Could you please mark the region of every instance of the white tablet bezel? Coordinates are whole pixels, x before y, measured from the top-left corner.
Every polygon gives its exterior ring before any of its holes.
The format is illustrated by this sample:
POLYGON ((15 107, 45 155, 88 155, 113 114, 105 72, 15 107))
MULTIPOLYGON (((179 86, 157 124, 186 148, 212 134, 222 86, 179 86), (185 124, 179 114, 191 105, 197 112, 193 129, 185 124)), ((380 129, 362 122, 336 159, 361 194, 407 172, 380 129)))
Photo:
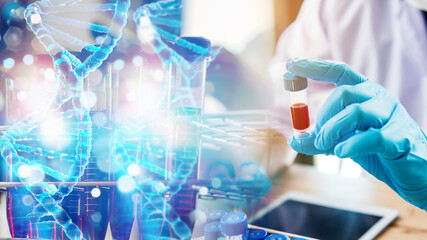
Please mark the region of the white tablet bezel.
POLYGON ((320 196, 294 191, 290 191, 276 200, 271 203, 266 207, 259 210, 249 220, 249 224, 255 221, 263 216, 267 213, 282 205, 284 201, 290 200, 332 208, 351 211, 369 215, 374 215, 382 218, 376 223, 366 232, 361 236, 360 240, 367 240, 375 238, 378 234, 382 232, 398 215, 398 211, 394 209, 388 208, 369 205, 363 205, 358 203, 352 202, 345 202, 327 198, 320 196))

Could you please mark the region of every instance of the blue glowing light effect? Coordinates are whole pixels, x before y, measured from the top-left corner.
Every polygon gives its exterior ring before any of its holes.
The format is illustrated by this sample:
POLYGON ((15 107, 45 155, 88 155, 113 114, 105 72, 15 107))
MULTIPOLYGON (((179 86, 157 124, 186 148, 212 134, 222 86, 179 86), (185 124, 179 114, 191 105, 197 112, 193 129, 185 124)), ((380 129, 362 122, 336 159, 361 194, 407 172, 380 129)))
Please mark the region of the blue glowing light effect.
POLYGON ((24 56, 23 59, 24 64, 29 65, 33 64, 34 60, 34 59, 33 55, 29 54, 28 54, 24 56))
POLYGON ((125 65, 125 64, 124 60, 120 59, 119 59, 113 62, 115 63, 113 65, 114 69, 118 71, 123 69, 125 65))
POLYGON ((3 61, 3 65, 6 69, 10 69, 13 68, 15 64, 15 60, 12 58, 7 58, 3 61))
POLYGON ((128 175, 123 175, 125 176, 120 177, 117 183, 120 191, 126 193, 132 192, 136 187, 136 185, 135 181, 132 177, 128 175))
POLYGON ((6 19, 10 18, 13 14, 13 12, 17 10, 17 9, 22 6, 20 4, 16 2, 11 1, 7 3, 2 7, 2 11, 1 12, 4 19, 6 19))
POLYGON ((45 108, 30 115, 14 125, 5 132, 0 141, 0 152, 3 157, 38 203, 33 211, 37 225, 52 229, 56 226, 60 227, 69 239, 84 239, 82 232, 61 206, 61 202, 72 192, 79 179, 83 174, 88 163, 92 146, 92 124, 83 89, 83 81, 88 74, 97 69, 113 50, 122 35, 122 30, 127 21, 127 13, 130 6, 130 0, 117 0, 102 4, 77 0, 42 0, 29 5, 25 13, 27 24, 52 57, 59 87, 52 100, 45 108), (95 31, 106 35, 100 45, 91 44, 53 27, 52 23, 95 31), (78 13, 83 12, 107 12, 111 14, 112 18, 110 26, 105 26, 61 16, 61 14, 78 13), (92 53, 82 61, 64 47, 59 42, 70 44, 92 53), (44 129, 52 129, 53 123, 66 126, 67 131, 59 135, 49 135, 44 129), (42 140, 53 136, 65 144, 63 146, 51 146, 42 140), (49 181, 60 182, 58 186, 46 183, 49 181), (58 169, 52 166, 63 166, 58 169))
POLYGON ((135 56, 132 60, 132 61, 135 66, 139 66, 143 64, 143 58, 140 56, 135 56))

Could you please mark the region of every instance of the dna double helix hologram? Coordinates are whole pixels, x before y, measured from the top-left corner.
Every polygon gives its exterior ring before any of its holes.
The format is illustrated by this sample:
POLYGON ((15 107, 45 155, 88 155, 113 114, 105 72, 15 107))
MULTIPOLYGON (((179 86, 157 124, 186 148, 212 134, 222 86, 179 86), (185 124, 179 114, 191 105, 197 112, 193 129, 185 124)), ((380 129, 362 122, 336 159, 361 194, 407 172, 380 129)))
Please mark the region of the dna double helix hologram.
POLYGON ((91 152, 92 126, 90 111, 83 93, 83 82, 90 72, 98 68, 109 55, 121 37, 123 28, 127 21, 127 14, 130 4, 130 0, 117 0, 111 3, 100 4, 76 0, 42 0, 29 5, 26 10, 25 17, 28 25, 53 59, 57 82, 57 89, 50 102, 11 127, 5 132, 0 141, 0 149, 2 157, 13 167, 13 171, 38 203, 33 212, 39 225, 53 229, 55 225, 60 226, 69 239, 83 239, 84 237, 78 226, 74 223, 60 204, 73 190, 79 179, 83 174, 91 152), (54 27, 52 22, 103 33, 105 35, 99 44, 91 44, 54 27), (105 26, 67 17, 62 17, 62 13, 72 13, 87 12, 108 12, 112 14, 111 24, 105 26), (51 124, 58 122, 66 126, 68 131, 58 136, 54 140, 67 142, 58 150, 46 143, 45 139, 53 136, 43 135, 42 128, 49 128, 51 124), (92 53, 85 59, 81 60, 64 47, 64 43, 88 51, 92 53), (59 182, 58 186, 47 182, 59 182), (53 167, 59 165, 63 167, 53 167))
POLYGON ((111 142, 112 159, 122 168, 121 175, 127 178, 132 177, 137 192, 141 193, 142 200, 141 207, 138 207, 137 216, 141 225, 141 236, 145 237, 190 239, 191 231, 188 225, 182 220, 180 215, 170 202, 194 172, 199 157, 200 141, 200 132, 194 122, 201 121, 202 108, 199 98, 195 99, 192 89, 195 85, 202 90, 204 86, 195 84, 195 78, 205 78, 205 71, 211 58, 215 58, 220 49, 211 52, 210 42, 205 38, 179 37, 181 22, 176 16, 181 13, 182 3, 178 0, 167 0, 144 5, 136 10, 135 16, 140 40, 149 43, 155 50, 160 59, 165 73, 163 101, 159 106, 159 112, 152 114, 138 116, 122 125, 116 130, 111 142), (128 176, 128 168, 139 168, 143 173, 136 176, 128 176), (180 85, 171 86, 170 79, 174 75, 180 78, 180 85))

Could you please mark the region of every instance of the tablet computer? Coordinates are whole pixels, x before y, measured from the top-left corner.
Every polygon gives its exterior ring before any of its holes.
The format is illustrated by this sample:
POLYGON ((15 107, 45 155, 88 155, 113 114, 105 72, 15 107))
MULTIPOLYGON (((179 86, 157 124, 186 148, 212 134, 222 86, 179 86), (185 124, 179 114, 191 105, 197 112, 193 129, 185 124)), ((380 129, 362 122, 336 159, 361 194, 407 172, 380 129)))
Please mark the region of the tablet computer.
POLYGON ((268 229, 305 236, 317 239, 340 240, 345 239, 349 240, 354 239, 372 239, 388 226, 398 215, 398 210, 375 206, 363 205, 354 203, 338 201, 300 192, 290 192, 258 211, 253 216, 249 218, 249 224, 268 229))

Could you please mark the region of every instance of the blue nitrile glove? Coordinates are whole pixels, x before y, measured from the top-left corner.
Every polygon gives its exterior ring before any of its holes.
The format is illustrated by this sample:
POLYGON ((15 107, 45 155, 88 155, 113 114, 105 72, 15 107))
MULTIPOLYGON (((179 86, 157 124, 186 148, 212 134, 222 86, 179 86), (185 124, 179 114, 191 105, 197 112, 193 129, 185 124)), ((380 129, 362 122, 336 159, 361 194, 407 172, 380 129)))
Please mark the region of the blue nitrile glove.
POLYGON ((320 81, 336 83, 337 87, 327 99, 319 111, 315 128, 311 137, 306 139, 298 139, 291 137, 287 142, 294 150, 308 155, 321 154, 333 154, 342 158, 351 158, 371 174, 388 185, 402 197, 409 202, 427 211, 427 151, 426 136, 400 103, 398 99, 394 98, 386 89, 368 79, 344 63, 312 59, 290 59, 287 63, 287 68, 292 74, 320 81))

